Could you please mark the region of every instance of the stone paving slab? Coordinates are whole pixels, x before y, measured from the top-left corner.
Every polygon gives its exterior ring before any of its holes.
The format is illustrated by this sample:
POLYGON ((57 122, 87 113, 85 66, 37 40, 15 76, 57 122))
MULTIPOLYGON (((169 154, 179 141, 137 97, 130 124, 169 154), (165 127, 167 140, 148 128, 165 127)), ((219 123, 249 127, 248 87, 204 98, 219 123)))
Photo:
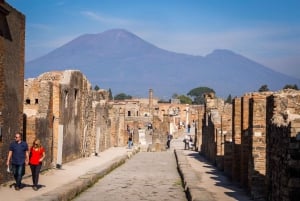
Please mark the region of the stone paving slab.
POLYGON ((19 191, 15 191, 13 187, 9 187, 15 182, 12 181, 0 186, 0 193, 1 197, 5 197, 6 200, 15 201, 33 200, 36 201, 58 201, 69 200, 90 186, 103 176, 122 164, 133 155, 139 151, 139 149, 126 149, 126 147, 113 147, 102 152, 98 156, 94 156, 83 158, 64 164, 61 169, 51 169, 40 174, 40 183, 41 187, 38 191, 34 191, 31 187, 32 185, 31 177, 23 178, 22 183, 26 186, 19 191))
POLYGON ((91 187, 75 198, 74 201, 115 201, 124 201, 128 200, 137 201, 141 200, 146 201, 186 201, 186 195, 181 183, 181 179, 178 173, 176 161, 173 152, 169 151, 165 151, 163 152, 140 152, 133 157, 124 164, 97 182, 91 187))

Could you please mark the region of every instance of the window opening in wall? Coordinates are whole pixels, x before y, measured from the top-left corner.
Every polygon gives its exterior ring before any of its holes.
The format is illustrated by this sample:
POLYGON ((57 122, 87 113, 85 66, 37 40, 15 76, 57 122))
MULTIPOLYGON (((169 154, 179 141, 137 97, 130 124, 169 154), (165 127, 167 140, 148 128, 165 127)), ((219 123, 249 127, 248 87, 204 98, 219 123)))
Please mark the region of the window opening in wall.
POLYGON ((69 107, 68 106, 68 91, 66 90, 64 91, 65 95, 65 108, 69 107))
POLYGON ((74 97, 76 101, 77 97, 78 89, 75 89, 74 97))
POLYGON ((26 104, 30 104, 30 99, 28 97, 25 102, 26 104))
POLYGON ((1 6, 0 7, 0 36, 1 36, 11 41, 12 41, 12 39, 10 31, 6 17, 9 13, 10 12, 6 10, 6 9, 1 6))
POLYGON ((139 112, 137 110, 136 115, 139 116, 139 112))
POLYGON ((75 101, 74 100, 75 104, 75 115, 77 115, 77 111, 78 103, 77 97, 78 89, 75 89, 74 95, 75 101))
POLYGON ((131 111, 128 111, 128 116, 131 116, 131 111))
POLYGON ((35 99, 35 104, 38 104, 38 99, 35 99))

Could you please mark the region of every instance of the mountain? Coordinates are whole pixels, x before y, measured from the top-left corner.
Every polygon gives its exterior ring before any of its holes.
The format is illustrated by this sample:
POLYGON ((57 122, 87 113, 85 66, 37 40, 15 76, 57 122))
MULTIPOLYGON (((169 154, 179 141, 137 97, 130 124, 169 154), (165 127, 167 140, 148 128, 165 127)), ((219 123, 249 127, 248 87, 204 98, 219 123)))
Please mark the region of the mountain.
POLYGON ((78 37, 64 45, 41 57, 26 63, 25 66, 25 78, 36 77, 42 73, 55 70, 76 69, 84 73, 94 86, 97 85, 101 88, 106 89, 111 89, 114 95, 123 92, 130 95, 138 97, 147 97, 149 88, 152 88, 155 96, 166 99, 170 98, 174 93, 181 94, 187 94, 191 89, 202 86, 210 87, 216 91, 217 96, 226 98, 230 94, 233 96, 240 96, 247 92, 257 91, 262 85, 267 84, 270 90, 275 91, 281 89, 287 84, 296 84, 300 87, 300 80, 274 71, 267 67, 229 50, 216 50, 205 56, 194 56, 186 54, 182 54, 164 50, 153 45, 133 34, 125 30, 119 29, 112 29, 99 34, 86 34, 78 37))

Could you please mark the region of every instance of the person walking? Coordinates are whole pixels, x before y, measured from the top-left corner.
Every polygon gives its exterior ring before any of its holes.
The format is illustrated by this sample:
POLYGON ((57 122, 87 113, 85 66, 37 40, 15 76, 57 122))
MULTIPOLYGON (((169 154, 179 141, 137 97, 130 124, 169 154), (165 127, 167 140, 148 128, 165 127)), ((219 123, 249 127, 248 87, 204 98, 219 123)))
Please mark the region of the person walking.
POLYGON ((185 146, 184 147, 185 150, 189 150, 189 138, 187 134, 186 134, 183 141, 185 146))
POLYGON ((12 169, 12 170, 16 184, 15 185, 15 190, 20 190, 22 186, 22 178, 25 173, 25 165, 28 165, 29 160, 28 145, 25 141, 22 141, 22 137, 20 133, 16 133, 15 136, 15 141, 10 144, 9 149, 6 165, 9 167, 11 161, 12 169))
POLYGON ((169 132, 165 133, 167 134, 167 149, 171 148, 170 147, 170 143, 173 137, 169 132))
POLYGON ((129 130, 128 137, 128 149, 131 149, 133 144, 133 128, 130 132, 129 130))
POLYGON ((30 155, 29 162, 29 163, 32 175, 33 188, 35 191, 38 190, 38 184, 40 171, 42 166, 42 162, 45 157, 45 151, 41 144, 39 139, 35 139, 33 142, 31 149, 30 147, 30 152, 29 157, 30 155))
POLYGON ((193 139, 191 135, 189 137, 189 143, 188 141, 189 145, 189 149, 193 150, 193 139))
POLYGON ((188 133, 190 133, 191 125, 189 124, 187 125, 188 129, 188 133))

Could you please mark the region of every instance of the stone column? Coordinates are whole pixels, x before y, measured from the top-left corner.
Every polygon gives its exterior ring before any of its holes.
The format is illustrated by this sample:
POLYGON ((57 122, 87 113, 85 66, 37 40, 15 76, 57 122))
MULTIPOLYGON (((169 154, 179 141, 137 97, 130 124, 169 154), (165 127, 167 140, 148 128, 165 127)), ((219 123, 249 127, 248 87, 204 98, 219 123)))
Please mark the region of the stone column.
POLYGON ((249 108, 250 116, 249 115, 250 133, 251 137, 250 142, 250 149, 248 172, 248 180, 250 191, 251 197, 254 199, 260 199, 264 197, 265 191, 265 183, 266 161, 266 96, 258 93, 255 93, 250 100, 249 108))
POLYGON ((232 131, 233 148, 232 152, 233 154, 232 167, 232 180, 235 181, 239 182, 240 181, 240 177, 241 155, 240 157, 241 149, 241 98, 236 98, 234 99, 233 100, 233 109, 232 114, 233 112, 232 118, 233 116, 232 124, 233 122, 232 131))
POLYGON ((241 121, 242 126, 241 141, 241 156, 240 175, 240 182, 243 187, 248 188, 248 169, 249 151, 250 153, 249 144, 249 100, 251 97, 251 95, 249 93, 248 95, 244 95, 241 99, 241 108, 242 106, 241 113, 241 121))

